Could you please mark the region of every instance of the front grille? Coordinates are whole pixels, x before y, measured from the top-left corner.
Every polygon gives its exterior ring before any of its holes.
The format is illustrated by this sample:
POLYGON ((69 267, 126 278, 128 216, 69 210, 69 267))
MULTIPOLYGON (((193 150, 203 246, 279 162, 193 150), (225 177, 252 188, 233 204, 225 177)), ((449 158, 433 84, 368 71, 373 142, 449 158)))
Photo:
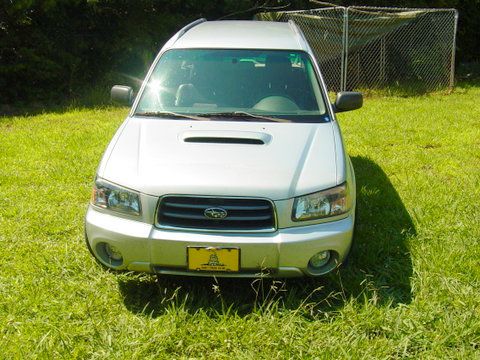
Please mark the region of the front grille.
POLYGON ((257 232, 275 231, 275 217, 272 203, 264 199, 235 198, 199 197, 175 196, 162 197, 157 214, 157 222, 159 227, 170 228, 190 229, 210 231, 245 231, 257 232), (207 209, 210 216, 217 216, 214 214, 227 215, 223 218, 213 218, 205 215, 207 209))

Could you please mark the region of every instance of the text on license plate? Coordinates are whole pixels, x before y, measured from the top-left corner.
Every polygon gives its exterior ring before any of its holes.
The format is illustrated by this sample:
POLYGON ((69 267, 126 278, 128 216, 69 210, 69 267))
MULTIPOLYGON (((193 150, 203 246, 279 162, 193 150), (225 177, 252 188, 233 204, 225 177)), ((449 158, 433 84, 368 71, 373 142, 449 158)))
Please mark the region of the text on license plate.
POLYGON ((236 248, 197 247, 188 247, 187 249, 188 269, 196 271, 208 271, 231 272, 239 272, 240 254, 240 249, 236 248))

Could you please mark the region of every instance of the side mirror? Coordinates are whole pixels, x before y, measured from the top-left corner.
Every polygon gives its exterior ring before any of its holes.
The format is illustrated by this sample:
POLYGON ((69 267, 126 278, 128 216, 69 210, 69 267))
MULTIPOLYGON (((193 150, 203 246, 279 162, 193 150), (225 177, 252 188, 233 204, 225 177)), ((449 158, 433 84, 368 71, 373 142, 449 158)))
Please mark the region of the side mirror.
POLYGON ((336 113, 341 112, 353 110, 361 108, 363 104, 363 97, 362 93, 358 92, 338 92, 336 98, 334 105, 333 103, 333 108, 336 113))
POLYGON ((133 94, 133 90, 131 87, 127 86, 120 85, 116 85, 112 87, 111 92, 111 99, 115 102, 126 105, 132 105, 134 98, 133 94))

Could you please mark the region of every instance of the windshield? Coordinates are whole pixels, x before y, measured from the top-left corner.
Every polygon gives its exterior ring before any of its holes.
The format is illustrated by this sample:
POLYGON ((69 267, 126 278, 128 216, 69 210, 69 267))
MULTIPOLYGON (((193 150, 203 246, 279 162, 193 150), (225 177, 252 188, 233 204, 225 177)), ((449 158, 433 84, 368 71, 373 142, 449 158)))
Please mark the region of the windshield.
POLYGON ((265 50, 176 49, 168 51, 161 56, 148 82, 135 111, 136 115, 160 116, 169 113, 199 115, 205 117, 237 118, 241 117, 249 121, 254 120, 263 121, 276 118, 299 122, 323 122, 328 121, 325 104, 310 58, 305 52, 299 51, 265 50))

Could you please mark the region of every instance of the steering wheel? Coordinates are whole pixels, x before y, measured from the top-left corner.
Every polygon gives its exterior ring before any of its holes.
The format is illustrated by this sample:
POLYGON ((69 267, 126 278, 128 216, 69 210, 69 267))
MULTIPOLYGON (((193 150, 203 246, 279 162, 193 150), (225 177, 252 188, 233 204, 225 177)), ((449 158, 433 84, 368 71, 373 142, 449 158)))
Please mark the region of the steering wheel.
POLYGON ((282 94, 283 95, 269 95, 262 98, 253 106, 253 110, 254 109, 265 111, 273 111, 277 112, 280 111, 293 112, 299 110, 299 108, 295 101, 286 95, 282 94))

